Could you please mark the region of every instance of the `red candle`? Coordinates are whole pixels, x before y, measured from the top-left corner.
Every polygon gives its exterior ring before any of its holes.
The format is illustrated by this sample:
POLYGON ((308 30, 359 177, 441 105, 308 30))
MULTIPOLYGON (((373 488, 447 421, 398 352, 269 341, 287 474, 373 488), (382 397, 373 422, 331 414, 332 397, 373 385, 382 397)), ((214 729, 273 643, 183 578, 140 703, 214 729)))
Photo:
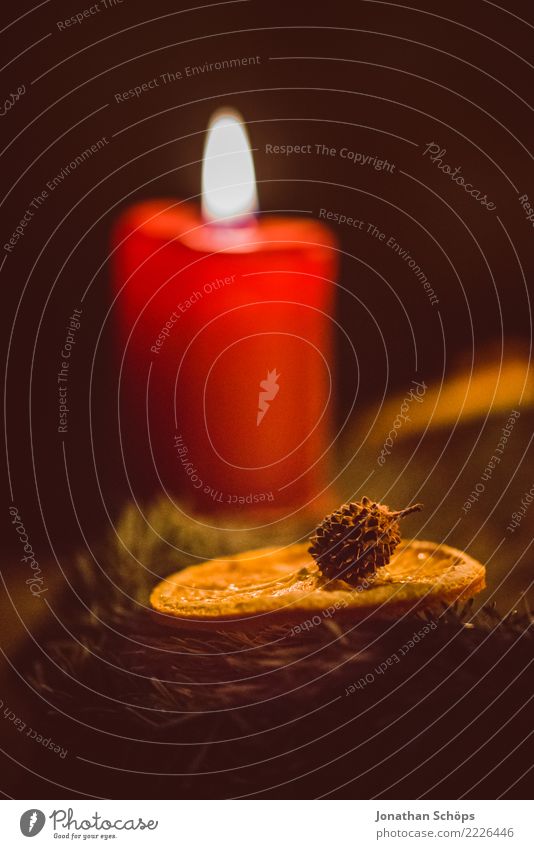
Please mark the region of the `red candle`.
POLYGON ((121 351, 120 414, 126 468, 134 487, 156 484, 171 493, 181 493, 200 508, 246 506, 256 511, 302 509, 324 496, 330 477, 333 400, 333 306, 335 290, 336 249, 331 231, 315 220, 253 215, 257 195, 252 160, 244 127, 235 113, 225 113, 214 117, 205 150, 202 213, 193 205, 167 199, 142 202, 124 211, 114 231, 114 280, 121 351))

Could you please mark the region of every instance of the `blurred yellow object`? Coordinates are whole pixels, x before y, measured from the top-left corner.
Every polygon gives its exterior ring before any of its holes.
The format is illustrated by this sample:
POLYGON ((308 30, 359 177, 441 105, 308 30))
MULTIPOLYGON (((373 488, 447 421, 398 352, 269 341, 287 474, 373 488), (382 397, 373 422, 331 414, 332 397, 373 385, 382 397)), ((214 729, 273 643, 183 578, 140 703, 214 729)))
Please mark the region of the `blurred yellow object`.
POLYGON ((410 437, 416 432, 459 424, 464 424, 487 415, 502 415, 527 406, 534 407, 534 381, 527 358, 515 357, 498 363, 493 360, 471 370, 463 369, 441 383, 425 384, 424 379, 418 377, 420 384, 426 388, 410 398, 410 386, 406 392, 386 401, 370 434, 371 443, 380 443, 401 412, 401 407, 405 404, 403 425, 397 429, 396 438, 410 437), (406 411, 406 399, 410 402, 406 411))

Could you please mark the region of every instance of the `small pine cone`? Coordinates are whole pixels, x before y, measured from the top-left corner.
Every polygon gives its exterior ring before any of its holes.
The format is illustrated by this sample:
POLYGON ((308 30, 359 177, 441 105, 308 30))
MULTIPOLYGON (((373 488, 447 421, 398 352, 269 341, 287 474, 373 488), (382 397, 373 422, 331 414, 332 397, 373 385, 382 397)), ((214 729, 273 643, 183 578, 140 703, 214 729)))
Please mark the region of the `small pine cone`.
POLYGON ((400 511, 390 512, 388 507, 371 501, 368 497, 363 497, 361 502, 352 502, 343 506, 329 515, 320 523, 311 539, 309 551, 317 563, 322 574, 329 579, 342 579, 353 586, 357 586, 374 575, 378 567, 387 565, 401 539, 398 519, 422 509, 422 504, 417 504, 400 511))

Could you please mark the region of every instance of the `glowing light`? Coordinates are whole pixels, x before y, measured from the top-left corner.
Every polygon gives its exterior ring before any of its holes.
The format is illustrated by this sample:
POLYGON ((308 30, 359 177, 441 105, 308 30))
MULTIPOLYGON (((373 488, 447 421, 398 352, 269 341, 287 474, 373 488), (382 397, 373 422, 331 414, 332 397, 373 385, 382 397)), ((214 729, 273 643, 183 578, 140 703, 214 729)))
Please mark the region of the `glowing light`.
POLYGON ((235 111, 226 109, 215 112, 209 124, 205 143, 202 173, 202 211, 205 219, 213 222, 230 223, 240 223, 240 219, 245 219, 257 210, 258 205, 254 165, 247 132, 241 116, 235 111))

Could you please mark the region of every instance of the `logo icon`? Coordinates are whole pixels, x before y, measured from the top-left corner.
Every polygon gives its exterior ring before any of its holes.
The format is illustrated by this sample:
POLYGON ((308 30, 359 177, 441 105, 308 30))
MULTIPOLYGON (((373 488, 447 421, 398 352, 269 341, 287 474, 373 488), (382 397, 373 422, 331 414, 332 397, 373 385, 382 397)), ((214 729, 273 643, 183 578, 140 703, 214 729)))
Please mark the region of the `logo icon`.
POLYGON ((46 818, 44 813, 37 809, 30 809, 23 813, 20 819, 20 829, 23 835, 28 837, 32 837, 36 835, 41 831, 45 824, 46 818))
POLYGON ((279 386, 277 382, 280 375, 277 372, 275 368, 271 371, 267 371, 267 378, 261 381, 260 382, 260 389, 258 401, 257 426, 259 426, 270 406, 270 402, 275 398, 279 390, 279 386))

